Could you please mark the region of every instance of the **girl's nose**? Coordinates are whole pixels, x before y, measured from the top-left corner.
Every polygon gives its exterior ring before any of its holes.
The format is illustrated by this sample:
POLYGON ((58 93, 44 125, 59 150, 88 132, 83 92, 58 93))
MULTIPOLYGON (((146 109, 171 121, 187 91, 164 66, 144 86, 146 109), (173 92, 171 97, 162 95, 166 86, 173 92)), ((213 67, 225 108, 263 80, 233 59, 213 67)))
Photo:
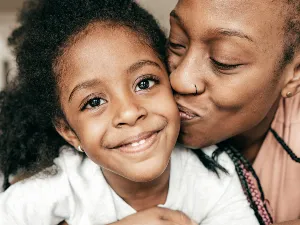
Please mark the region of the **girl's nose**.
POLYGON ((132 98, 125 99, 123 98, 119 100, 120 104, 116 105, 115 110, 116 110, 115 115, 112 122, 114 127, 119 128, 126 126, 132 126, 136 125, 137 122, 146 118, 147 114, 147 110, 132 98))

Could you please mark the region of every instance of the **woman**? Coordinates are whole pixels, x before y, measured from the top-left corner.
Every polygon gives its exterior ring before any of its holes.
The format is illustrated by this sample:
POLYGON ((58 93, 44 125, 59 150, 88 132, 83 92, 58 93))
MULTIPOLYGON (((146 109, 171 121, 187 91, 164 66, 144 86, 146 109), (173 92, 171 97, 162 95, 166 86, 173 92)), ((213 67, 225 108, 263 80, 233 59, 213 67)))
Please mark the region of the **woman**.
MULTIPOLYGON (((227 140, 225 144, 233 146, 242 154, 235 154, 237 160, 236 165, 243 161, 240 157, 244 157, 251 163, 259 178, 266 197, 265 202, 270 201, 271 207, 270 211, 275 222, 280 222, 295 219, 300 219, 300 141, 297 137, 300 133, 300 96, 296 95, 300 89, 300 30, 299 1, 260 1, 250 0, 245 4, 238 0, 225 1, 185 0, 180 0, 175 9, 171 14, 171 28, 169 44, 169 65, 171 73, 170 79, 182 117, 180 141, 191 148, 200 148, 227 140)), ((228 152, 236 152, 233 148, 228 152)))

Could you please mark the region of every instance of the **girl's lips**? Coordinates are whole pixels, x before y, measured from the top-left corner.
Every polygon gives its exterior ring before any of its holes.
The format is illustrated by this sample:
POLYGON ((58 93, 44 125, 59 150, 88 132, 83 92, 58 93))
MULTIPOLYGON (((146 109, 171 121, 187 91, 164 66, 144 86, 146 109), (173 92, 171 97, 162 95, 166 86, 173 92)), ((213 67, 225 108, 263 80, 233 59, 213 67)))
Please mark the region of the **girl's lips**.
POLYGON ((155 131, 157 132, 152 132, 152 133, 145 136, 145 137, 130 143, 119 146, 115 148, 113 148, 113 150, 117 150, 124 153, 127 153, 131 154, 143 152, 147 150, 157 141, 160 131, 155 131))

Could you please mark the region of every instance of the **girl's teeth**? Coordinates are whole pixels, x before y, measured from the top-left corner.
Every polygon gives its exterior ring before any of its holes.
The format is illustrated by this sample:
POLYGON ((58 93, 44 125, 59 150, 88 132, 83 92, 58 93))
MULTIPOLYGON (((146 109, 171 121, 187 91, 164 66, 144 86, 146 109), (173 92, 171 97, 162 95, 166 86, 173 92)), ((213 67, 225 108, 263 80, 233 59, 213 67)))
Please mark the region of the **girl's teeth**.
POLYGON ((140 145, 145 143, 145 140, 141 140, 139 143, 140 145))
POLYGON ((131 144, 132 147, 136 147, 137 146, 145 143, 145 140, 144 139, 138 142, 135 142, 131 144))
POLYGON ((134 147, 138 146, 140 144, 137 142, 133 143, 132 142, 131 146, 134 147))

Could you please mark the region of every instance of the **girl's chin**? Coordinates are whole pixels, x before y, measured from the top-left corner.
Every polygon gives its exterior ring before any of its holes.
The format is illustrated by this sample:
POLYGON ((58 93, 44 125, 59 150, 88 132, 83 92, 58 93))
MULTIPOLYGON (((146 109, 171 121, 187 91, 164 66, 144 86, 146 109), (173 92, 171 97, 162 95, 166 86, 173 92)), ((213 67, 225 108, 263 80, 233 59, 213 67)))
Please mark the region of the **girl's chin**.
POLYGON ((153 168, 153 164, 152 167, 149 167, 149 165, 144 165, 143 167, 139 168, 135 168, 135 170, 133 171, 123 171, 123 173, 119 173, 115 172, 114 173, 121 177, 122 177, 130 181, 138 183, 144 183, 153 181, 159 178, 166 172, 168 172, 167 168, 168 168, 169 163, 166 164, 158 166, 157 167, 154 171, 153 168))
POLYGON ((127 179, 133 182, 140 183, 145 183, 153 181, 157 179, 162 175, 164 171, 161 171, 161 172, 153 174, 150 175, 146 173, 144 174, 139 174, 139 176, 134 176, 128 177, 125 179, 127 179))

